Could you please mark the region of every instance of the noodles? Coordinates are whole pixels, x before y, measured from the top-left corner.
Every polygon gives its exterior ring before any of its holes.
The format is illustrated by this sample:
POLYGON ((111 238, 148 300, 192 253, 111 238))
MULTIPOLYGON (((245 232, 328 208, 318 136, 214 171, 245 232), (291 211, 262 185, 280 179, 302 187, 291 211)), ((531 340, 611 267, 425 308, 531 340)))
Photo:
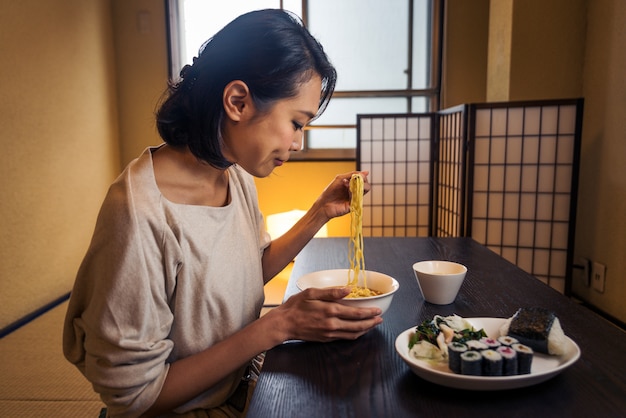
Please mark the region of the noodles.
POLYGON ((350 210, 351 222, 349 248, 349 260, 350 266, 348 282, 349 287, 358 285, 358 277, 361 270, 365 271, 365 265, 363 253, 362 218, 362 205, 364 182, 363 177, 359 174, 353 174, 350 180, 350 189, 351 195, 350 210))
POLYGON ((383 293, 366 287, 354 286, 355 287, 351 287, 351 292, 344 298, 355 298, 370 297, 380 295, 383 293))
POLYGON ((381 293, 367 288, 365 272, 365 265, 363 253, 362 216, 364 188, 364 180, 361 174, 352 174, 349 186, 351 194, 350 210, 351 222, 351 230, 349 242, 349 258, 350 268, 348 272, 348 284, 351 288, 351 293, 346 298, 368 297, 381 294, 381 293), (361 271, 363 275, 363 287, 358 286, 358 279, 361 271))

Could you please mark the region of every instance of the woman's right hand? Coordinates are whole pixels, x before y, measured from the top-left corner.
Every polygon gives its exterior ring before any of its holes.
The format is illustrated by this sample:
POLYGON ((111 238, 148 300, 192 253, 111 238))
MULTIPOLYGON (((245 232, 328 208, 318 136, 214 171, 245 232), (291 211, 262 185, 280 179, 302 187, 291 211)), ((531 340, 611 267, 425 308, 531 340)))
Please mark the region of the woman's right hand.
POLYGON ((382 322, 381 312, 380 308, 357 308, 344 305, 337 302, 349 293, 349 287, 341 288, 307 289, 291 297, 281 305, 266 314, 272 316, 277 315, 273 319, 277 321, 281 330, 284 330, 285 336, 284 340, 299 340, 325 342, 341 339, 353 340, 363 335, 382 322))

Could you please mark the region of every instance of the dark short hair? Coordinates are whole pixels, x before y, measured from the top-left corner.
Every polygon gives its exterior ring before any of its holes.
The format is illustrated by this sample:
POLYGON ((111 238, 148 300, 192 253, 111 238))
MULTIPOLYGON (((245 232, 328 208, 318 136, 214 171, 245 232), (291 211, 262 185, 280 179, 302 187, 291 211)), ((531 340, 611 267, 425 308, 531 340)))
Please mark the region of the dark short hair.
POLYGON ((224 88, 233 80, 241 80, 247 84, 253 101, 260 111, 268 110, 278 100, 296 96, 301 85, 316 74, 322 78, 322 88, 318 116, 324 111, 334 90, 336 82, 336 70, 330 62, 319 42, 309 33, 298 17, 284 10, 267 9, 247 13, 235 19, 203 44, 192 65, 185 66, 181 72, 181 79, 170 83, 165 99, 156 113, 158 131, 165 142, 175 147, 187 146, 195 156, 218 168, 225 168, 231 165, 222 154, 221 124, 224 117, 222 97, 224 88))

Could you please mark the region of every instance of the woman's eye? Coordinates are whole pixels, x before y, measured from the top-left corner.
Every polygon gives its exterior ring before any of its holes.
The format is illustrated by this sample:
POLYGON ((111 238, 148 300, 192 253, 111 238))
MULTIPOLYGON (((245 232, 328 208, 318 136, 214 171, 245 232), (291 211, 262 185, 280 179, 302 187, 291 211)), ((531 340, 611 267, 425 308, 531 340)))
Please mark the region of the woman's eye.
POLYGON ((301 130, 303 129, 303 125, 302 125, 297 122, 294 121, 292 122, 295 130, 301 130))

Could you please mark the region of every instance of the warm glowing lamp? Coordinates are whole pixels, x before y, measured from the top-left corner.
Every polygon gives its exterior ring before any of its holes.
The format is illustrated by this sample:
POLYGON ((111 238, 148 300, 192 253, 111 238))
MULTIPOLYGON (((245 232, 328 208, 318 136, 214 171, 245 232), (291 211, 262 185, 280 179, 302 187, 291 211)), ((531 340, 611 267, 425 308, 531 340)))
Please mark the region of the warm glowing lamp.
MULTIPOLYGON (((273 239, 277 238, 289 230, 307 212, 300 210, 294 210, 296 209, 290 211, 268 215, 266 220, 267 230, 271 237, 273 239)), ((314 237, 328 237, 327 227, 325 224, 317 233, 314 237)))

